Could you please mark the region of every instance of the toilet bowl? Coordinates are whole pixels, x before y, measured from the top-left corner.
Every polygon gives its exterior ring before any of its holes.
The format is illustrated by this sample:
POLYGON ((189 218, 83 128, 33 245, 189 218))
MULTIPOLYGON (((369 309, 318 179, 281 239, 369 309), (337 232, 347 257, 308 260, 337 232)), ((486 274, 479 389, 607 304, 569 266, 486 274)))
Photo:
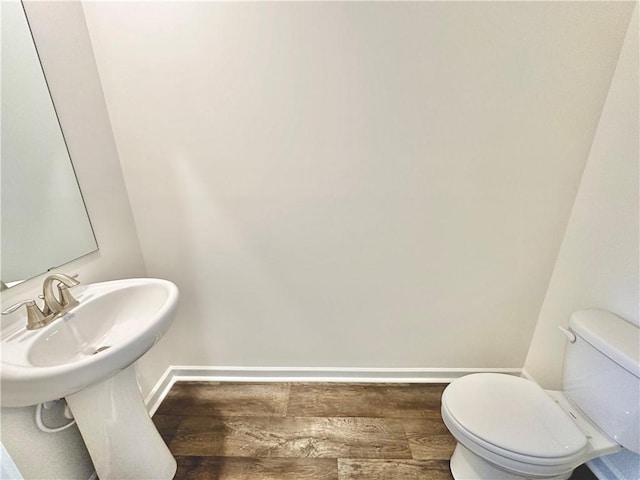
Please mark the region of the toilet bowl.
POLYGON ((443 392, 441 410, 444 422, 458 443, 451 459, 451 470, 455 480, 511 480, 534 479, 567 480, 577 466, 596 457, 619 451, 623 446, 637 453, 640 449, 640 361, 637 347, 640 333, 637 327, 608 312, 597 310, 575 312, 570 319, 569 342, 565 356, 565 367, 563 373, 563 391, 544 390, 534 382, 523 378, 504 374, 486 373, 469 375, 453 381, 443 392))
POLYGON ((533 382, 520 377, 491 373, 469 375, 458 380, 445 390, 442 399, 442 416, 445 424, 458 442, 451 465, 455 480, 470 479, 512 480, 526 478, 544 478, 558 480, 569 478, 575 467, 595 457, 619 451, 621 447, 601 432, 577 409, 572 406, 562 392, 546 391, 533 382))

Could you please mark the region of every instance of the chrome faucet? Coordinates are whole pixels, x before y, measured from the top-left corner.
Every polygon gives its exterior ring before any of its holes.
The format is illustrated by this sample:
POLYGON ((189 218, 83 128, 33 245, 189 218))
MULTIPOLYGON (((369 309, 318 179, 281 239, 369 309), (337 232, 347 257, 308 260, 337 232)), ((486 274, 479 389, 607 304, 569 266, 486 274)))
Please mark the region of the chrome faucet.
POLYGON ((34 300, 24 300, 13 305, 1 312, 4 315, 12 313, 22 306, 25 306, 27 311, 27 330, 34 330, 45 326, 57 318, 63 315, 80 303, 69 292, 68 288, 79 284, 79 282, 72 277, 59 273, 48 276, 44 281, 43 286, 43 294, 39 297, 44 299, 44 304, 42 310, 34 300), (58 282, 58 297, 56 297, 53 291, 54 282, 58 282))
POLYGON ((50 313, 46 314, 40 309, 34 300, 24 300, 13 305, 1 312, 3 316, 9 314, 17 310, 20 306, 25 306, 27 311, 27 330, 33 330, 44 327, 54 319, 54 315, 50 313))
POLYGON ((71 294, 68 289, 80 283, 72 277, 61 273, 56 273, 45 278, 43 285, 43 291, 45 308, 45 312, 56 317, 61 316, 79 304, 79 303, 71 294), (58 298, 56 298, 53 289, 54 282, 58 282, 58 298))

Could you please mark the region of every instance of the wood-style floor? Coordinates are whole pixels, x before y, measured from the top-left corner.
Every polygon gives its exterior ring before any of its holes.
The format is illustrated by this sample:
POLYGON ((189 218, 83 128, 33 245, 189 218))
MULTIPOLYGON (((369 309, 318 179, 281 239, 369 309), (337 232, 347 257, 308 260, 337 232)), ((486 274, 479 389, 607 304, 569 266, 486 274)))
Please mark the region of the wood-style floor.
MULTIPOLYGON (((440 397, 445 385, 426 384, 262 383, 179 382, 173 387, 152 419, 179 464, 175 479, 218 480, 452 480, 448 462, 456 443, 442 422, 440 412, 440 397)), ((596 479, 587 468, 581 468, 572 475, 572 480, 596 479)))

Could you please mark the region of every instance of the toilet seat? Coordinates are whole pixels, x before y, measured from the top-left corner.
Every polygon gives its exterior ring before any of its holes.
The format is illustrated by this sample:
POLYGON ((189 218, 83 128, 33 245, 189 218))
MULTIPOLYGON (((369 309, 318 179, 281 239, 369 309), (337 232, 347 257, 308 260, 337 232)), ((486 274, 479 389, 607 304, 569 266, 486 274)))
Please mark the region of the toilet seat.
POLYGON ((501 374, 475 374, 460 378, 445 388, 442 399, 442 413, 445 423, 457 440, 474 453, 507 469, 524 475, 543 476, 559 475, 571 470, 583 461, 588 450, 588 438, 546 392, 536 384, 523 378, 501 374))

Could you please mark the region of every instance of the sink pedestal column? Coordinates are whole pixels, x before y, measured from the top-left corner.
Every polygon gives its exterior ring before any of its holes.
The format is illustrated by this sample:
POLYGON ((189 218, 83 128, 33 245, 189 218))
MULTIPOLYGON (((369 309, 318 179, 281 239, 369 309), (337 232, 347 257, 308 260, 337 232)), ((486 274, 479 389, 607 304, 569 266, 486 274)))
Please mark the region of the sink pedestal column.
POLYGON ((97 472, 98 476, 101 480, 122 479, 140 480, 147 479, 157 480, 172 479, 176 471, 176 462, 154 425, 147 411, 137 383, 134 364, 121 371, 114 376, 66 397, 67 402, 73 414, 97 472))

